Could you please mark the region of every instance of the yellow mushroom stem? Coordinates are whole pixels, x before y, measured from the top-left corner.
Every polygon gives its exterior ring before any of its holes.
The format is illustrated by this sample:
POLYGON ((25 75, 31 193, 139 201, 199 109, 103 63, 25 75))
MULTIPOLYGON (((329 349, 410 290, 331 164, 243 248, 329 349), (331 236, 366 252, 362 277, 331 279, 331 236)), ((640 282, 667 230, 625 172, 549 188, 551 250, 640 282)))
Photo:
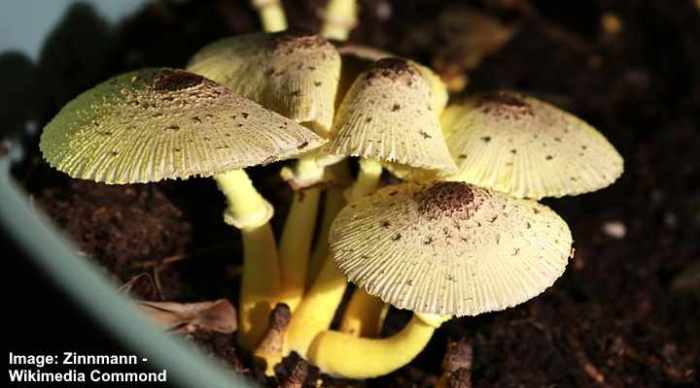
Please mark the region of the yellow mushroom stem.
POLYGON ((334 184, 326 189, 323 210, 323 214, 312 256, 311 257, 307 273, 307 288, 310 288, 317 276, 329 252, 328 238, 331 226, 336 216, 346 204, 344 193, 345 189, 342 183, 350 180, 350 175, 349 166, 347 160, 343 160, 327 168, 334 179, 334 184))
POLYGON ((278 301, 281 279, 275 238, 269 223, 274 211, 272 207, 256 190, 245 171, 238 169, 219 174, 214 177, 220 189, 225 196, 228 205, 224 213, 224 221, 241 230, 244 255, 239 305, 239 323, 238 336, 240 344, 248 350, 255 347, 266 330, 268 315, 278 301))
POLYGON ((335 331, 324 331, 315 338, 308 351, 307 360, 327 374, 344 378, 359 379, 372 378, 388 374, 406 365, 418 355, 425 347, 435 331, 448 317, 427 316, 420 314, 415 314, 409 322, 401 331, 387 338, 375 339, 357 337, 349 334, 335 331))
POLYGON ((325 195, 323 214, 322 220, 319 229, 317 241, 307 270, 307 287, 311 287, 317 276, 329 252, 328 239, 329 234, 332 223, 339 211, 344 207, 346 202, 343 193, 345 189, 341 187, 331 187, 326 190, 325 195))
POLYGON ((306 285, 306 277, 318 206, 320 194, 320 189, 316 187, 295 191, 290 210, 287 217, 280 243, 280 264, 282 276, 282 293, 283 301, 294 311, 302 298, 306 285))
POLYGON ((334 261, 326 258, 317 279, 294 311, 287 330, 286 348, 284 354, 295 351, 302 357, 306 359, 308 349, 317 334, 329 328, 337 308, 341 301, 348 284, 344 276, 337 267, 334 261))
POLYGON ((342 318, 339 330, 341 332, 360 337, 366 337, 370 338, 377 337, 380 333, 383 326, 384 319, 387 313, 389 306, 378 298, 368 294, 363 290, 357 288, 354 292, 346 308, 342 318))
MULTIPOLYGON (((340 330, 346 333, 358 336, 374 337, 378 335, 383 323, 383 310, 388 307, 379 299, 370 295, 363 291, 358 289, 353 294, 341 322, 340 330)), ((368 159, 362 159, 360 162, 360 172, 356 181, 352 188, 347 193, 349 200, 353 200, 365 195, 370 194, 376 190, 379 185, 382 171, 382 167, 380 163, 376 161, 368 159)))
MULTIPOLYGON (((288 335, 286 343, 288 347, 287 351, 295 351, 305 358, 306 353, 315 336, 319 333, 329 328, 347 286, 346 278, 338 269, 335 262, 326 258, 323 263, 321 272, 294 312, 288 330, 288 335)), ((357 179, 351 188, 345 193, 347 197, 353 198, 371 193, 379 185, 382 169, 381 165, 375 161, 362 159, 360 163, 360 171, 357 179)))
POLYGON ((321 35, 325 37, 341 41, 347 40, 350 32, 357 24, 357 0, 330 0, 327 5, 325 10, 322 15, 323 23, 321 30, 321 35))
POLYGON ((382 171, 382 166, 378 161, 369 159, 360 159, 359 164, 360 170, 356 180, 352 186, 346 193, 346 198, 351 201, 374 192, 378 187, 380 182, 382 171))
POLYGON ((280 0, 251 0, 251 4, 256 10, 262 23, 263 31, 268 32, 275 32, 282 31, 287 29, 287 22, 284 10, 281 5, 280 0))
POLYGON ((281 237, 279 254, 282 282, 282 303, 286 303, 293 312, 302 298, 306 287, 308 270, 315 227, 321 191, 319 187, 313 187, 323 180, 325 168, 317 164, 314 156, 307 156, 298 160, 294 169, 284 168, 281 172, 282 177, 289 182, 292 187, 309 187, 305 189, 301 188, 295 191, 293 197, 281 237))

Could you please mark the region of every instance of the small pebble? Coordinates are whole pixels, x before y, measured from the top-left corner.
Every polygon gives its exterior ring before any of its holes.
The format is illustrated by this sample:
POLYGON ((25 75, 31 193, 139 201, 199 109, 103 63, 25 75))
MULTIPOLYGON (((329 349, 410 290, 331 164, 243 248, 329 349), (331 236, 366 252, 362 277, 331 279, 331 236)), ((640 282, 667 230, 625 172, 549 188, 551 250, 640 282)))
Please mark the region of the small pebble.
POLYGON ((620 221, 608 221, 603 224, 602 229, 604 234, 609 237, 616 239, 623 239, 626 234, 626 228, 625 224, 620 221))

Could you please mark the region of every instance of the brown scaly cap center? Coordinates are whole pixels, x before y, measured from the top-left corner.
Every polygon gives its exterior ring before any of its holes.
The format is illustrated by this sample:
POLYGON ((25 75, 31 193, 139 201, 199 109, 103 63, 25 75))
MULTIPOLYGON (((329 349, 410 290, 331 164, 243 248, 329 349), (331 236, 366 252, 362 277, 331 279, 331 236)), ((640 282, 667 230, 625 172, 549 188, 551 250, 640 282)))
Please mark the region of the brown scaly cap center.
POLYGON ((193 87, 205 82, 205 78, 199 75, 179 70, 171 70, 170 69, 161 71, 154 77, 153 84, 153 89, 157 91, 177 91, 193 87))
POLYGON ((367 79, 371 81, 373 79, 382 77, 383 78, 387 78, 393 80, 410 79, 419 75, 416 70, 404 59, 391 57, 393 58, 384 58, 374 63, 373 67, 367 74, 367 79))
POLYGON ((475 196, 471 187, 463 183, 457 182, 439 182, 434 184, 430 187, 415 194, 415 199, 418 205, 418 213, 430 220, 446 217, 456 218, 463 220, 469 219, 478 206, 475 200, 475 196))
POLYGON ((520 96, 516 94, 502 91, 497 91, 481 95, 477 98, 476 107, 482 110, 483 113, 492 115, 503 118, 512 119, 517 119, 526 116, 533 116, 534 113, 531 105, 520 96))
POLYGON ((298 50, 323 48, 327 44, 326 40, 320 36, 306 31, 294 30, 296 31, 286 31, 278 34, 273 41, 274 49, 285 54, 290 54, 298 50))

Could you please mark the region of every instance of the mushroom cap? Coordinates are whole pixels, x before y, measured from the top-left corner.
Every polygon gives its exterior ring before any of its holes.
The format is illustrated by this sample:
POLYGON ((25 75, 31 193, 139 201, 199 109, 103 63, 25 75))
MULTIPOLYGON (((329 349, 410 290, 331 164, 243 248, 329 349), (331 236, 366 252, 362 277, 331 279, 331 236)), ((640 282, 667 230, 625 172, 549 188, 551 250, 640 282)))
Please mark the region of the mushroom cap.
POLYGON ((397 58, 385 58, 376 62, 356 79, 345 96, 339 108, 334 122, 333 137, 326 147, 322 148, 323 152, 333 155, 356 156, 386 162, 393 162, 415 168, 453 172, 455 167, 442 133, 429 81, 422 74, 422 70, 408 60, 397 58))
POLYGON ((341 63, 340 55, 332 44, 318 35, 279 32, 242 35, 223 39, 206 46, 194 55, 188 66, 188 70, 211 79, 228 87, 236 93, 253 100, 268 108, 300 123, 304 123, 321 135, 327 135, 333 120, 335 98, 340 77, 341 63))
POLYGON ((50 165, 72 177, 113 184, 156 182, 163 179, 185 179, 192 176, 210 176, 230 170, 268 163, 292 157, 322 144, 323 140, 311 131, 280 115, 266 109, 201 76, 180 70, 166 69, 144 69, 114 77, 83 93, 66 105, 44 128, 40 141, 41 152, 50 165))
POLYGON ((623 173, 623 159, 603 135, 583 121, 541 100, 511 91, 499 91, 470 97, 457 104, 450 105, 441 116, 441 120, 448 146, 459 171, 448 179, 463 181, 505 192, 515 196, 535 199, 579 194, 604 188, 614 182, 623 173))
POLYGON ((544 291, 564 272, 571 252, 572 236, 566 223, 552 210, 534 201, 514 198, 502 193, 459 182, 431 182, 427 183, 406 183, 385 187, 346 206, 335 219, 329 237, 331 256, 350 280, 370 293, 395 306, 421 313, 464 316, 500 310, 522 303, 544 291))

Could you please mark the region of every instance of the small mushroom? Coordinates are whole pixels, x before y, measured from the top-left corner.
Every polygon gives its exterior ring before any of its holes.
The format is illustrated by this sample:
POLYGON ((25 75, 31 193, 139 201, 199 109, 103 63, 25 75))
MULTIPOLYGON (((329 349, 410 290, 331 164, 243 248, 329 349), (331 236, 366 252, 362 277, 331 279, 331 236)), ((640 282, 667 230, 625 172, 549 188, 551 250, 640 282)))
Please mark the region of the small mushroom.
MULTIPOLYGON (((447 93, 444 84, 431 70, 414 62, 389 56, 379 60, 358 77, 344 98, 336 119, 337 134, 325 149, 332 149, 344 140, 350 145, 343 153, 364 158, 360 162, 360 173, 356 182, 349 192, 350 199, 370 193, 377 187, 382 171, 382 166, 379 162, 405 168, 429 171, 449 171, 453 162, 445 152, 445 145, 437 118, 447 102, 447 93), (408 114, 395 114, 404 109, 408 114), (352 149, 360 149, 355 154, 352 149)), ((379 334, 388 306, 380 300, 360 291, 354 293, 343 316, 340 327, 343 332, 372 336, 379 334)), ((354 54, 377 55, 382 54, 360 49, 354 54)))
MULTIPOLYGON (((623 173, 623 159, 603 135, 581 120, 543 101, 513 91, 498 91, 469 97, 457 104, 450 105, 443 114, 441 119, 448 147, 458 166, 458 173, 444 177, 449 180, 457 180, 495 189, 519 197, 536 199, 580 194, 601 189, 613 183, 623 173)), ((417 179, 418 175, 411 177, 417 179)))
POLYGON ((240 323, 239 337, 244 346, 252 346, 264 331, 267 315, 279 295, 280 275, 274 236, 268 222, 273 213, 272 207, 255 189, 243 168, 298 156, 300 148, 313 149, 324 141, 311 131, 199 75, 180 70, 166 69, 144 69, 115 77, 85 92, 66 105, 44 129, 40 141, 40 148, 45 159, 55 168, 73 177, 112 184, 156 182, 165 179, 186 179, 193 176, 214 177, 227 199, 228 206, 224 214, 224 221, 242 230, 244 246, 244 274, 241 288, 240 323))
POLYGON ((397 307, 415 311, 414 317, 404 329, 391 337, 379 339, 357 338, 344 332, 322 331, 304 352, 310 362, 326 373, 352 378, 366 378, 386 374, 404 365, 420 352, 436 328, 451 316, 477 315, 482 313, 501 310, 524 302, 544 291, 564 272, 571 250, 572 238, 567 224, 549 208, 530 200, 517 199, 501 193, 458 182, 430 182, 425 184, 407 183, 387 187, 353 202, 340 212, 333 225, 330 237, 331 256, 342 273, 364 290, 397 307))
POLYGON ((233 91, 312 129, 322 136, 328 136, 332 123, 334 112, 334 103, 340 76, 341 62, 340 56, 334 46, 322 37, 311 34, 297 34, 289 32, 261 33, 235 36, 217 41, 204 47, 193 56, 188 66, 189 71, 202 75, 229 88, 233 91))

